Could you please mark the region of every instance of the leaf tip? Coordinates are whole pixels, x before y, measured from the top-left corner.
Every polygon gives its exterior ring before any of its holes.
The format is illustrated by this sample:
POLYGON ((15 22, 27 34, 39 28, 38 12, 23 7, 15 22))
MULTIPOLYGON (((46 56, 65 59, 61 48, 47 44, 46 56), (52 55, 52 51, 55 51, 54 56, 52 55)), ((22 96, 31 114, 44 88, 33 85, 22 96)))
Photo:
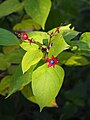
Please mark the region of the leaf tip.
POLYGON ((40 107, 40 112, 42 112, 43 108, 44 107, 40 107))
POLYGON ((9 93, 5 98, 5 99, 9 98, 12 93, 9 93))

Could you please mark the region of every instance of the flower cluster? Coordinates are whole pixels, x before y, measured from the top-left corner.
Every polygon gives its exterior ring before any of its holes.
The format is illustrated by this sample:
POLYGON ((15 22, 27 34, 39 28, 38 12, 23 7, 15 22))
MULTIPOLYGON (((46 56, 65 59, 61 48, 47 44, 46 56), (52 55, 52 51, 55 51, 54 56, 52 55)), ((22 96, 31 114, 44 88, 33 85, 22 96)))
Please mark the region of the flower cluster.
POLYGON ((46 60, 48 63, 48 67, 52 67, 51 66, 55 67, 56 63, 57 65, 58 63, 59 62, 57 58, 55 58, 52 54, 52 57, 50 58, 46 58, 46 60))

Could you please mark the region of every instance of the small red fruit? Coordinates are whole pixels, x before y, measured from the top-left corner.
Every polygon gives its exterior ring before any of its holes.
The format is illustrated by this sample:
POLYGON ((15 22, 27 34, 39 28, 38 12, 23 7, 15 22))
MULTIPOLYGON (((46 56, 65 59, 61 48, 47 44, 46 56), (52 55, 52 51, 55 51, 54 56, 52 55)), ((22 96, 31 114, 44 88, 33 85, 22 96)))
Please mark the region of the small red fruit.
POLYGON ((28 40, 28 34, 27 36, 26 32, 22 32, 21 38, 24 40, 28 40))
POLYGON ((59 32, 59 27, 56 27, 56 32, 59 33, 60 31, 59 32))

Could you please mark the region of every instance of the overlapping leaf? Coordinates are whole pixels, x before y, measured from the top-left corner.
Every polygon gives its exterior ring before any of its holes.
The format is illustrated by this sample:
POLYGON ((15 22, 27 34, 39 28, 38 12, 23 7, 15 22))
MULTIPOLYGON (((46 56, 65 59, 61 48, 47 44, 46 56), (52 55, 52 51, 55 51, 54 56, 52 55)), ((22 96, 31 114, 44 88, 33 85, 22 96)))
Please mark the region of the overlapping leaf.
POLYGON ((75 53, 69 52, 65 51, 67 52, 62 52, 58 57, 59 62, 60 60, 60 64, 64 64, 70 66, 81 66, 89 64, 89 62, 85 57, 75 53))
POLYGON ((1 5, 0 3, 0 17, 2 17, 10 14, 20 9, 23 5, 23 3, 21 3, 17 0, 8 0, 4 1, 1 5))
POLYGON ((11 45, 19 45, 19 43, 20 43, 18 39, 14 34, 7 30, 0 28, 0 45, 8 46, 11 45))
MULTIPOLYGON (((33 92, 32 89, 31 84, 29 84, 25 86, 22 90, 23 91, 21 91, 24 96, 25 97, 30 101, 37 104, 37 102, 34 95, 33 96, 33 92)), ((51 103, 47 106, 50 107, 57 107, 57 105, 56 100, 55 100, 51 101, 51 103)))
POLYGON ((45 26, 45 23, 49 14, 51 6, 51 1, 49 0, 26 0, 25 11, 26 9, 27 14, 31 16, 33 20, 35 20, 40 26, 41 24, 41 26, 44 30, 45 26))
POLYGON ((0 94, 3 95, 7 95, 9 93, 10 85, 11 76, 6 76, 1 80, 0 85, 0 94))
MULTIPOLYGON (((74 30, 74 28, 70 29, 71 24, 64 26, 60 26, 59 30, 63 37, 67 43, 70 43, 71 39, 72 39, 77 36, 80 32, 74 30)), ((50 29, 49 33, 55 32, 56 28, 55 28, 51 30, 50 29)))
POLYGON ((38 104, 39 104, 41 111, 42 109, 42 108, 50 104, 52 100, 54 100, 58 93, 62 85, 64 76, 64 71, 61 67, 56 65, 54 69, 53 67, 48 68, 47 65, 48 64, 45 64, 41 66, 34 71, 32 75, 32 87, 33 93, 38 104))
POLYGON ((45 32, 37 31, 32 32, 28 33, 28 35, 29 37, 34 39, 34 40, 38 42, 43 43, 44 38, 45 39, 49 40, 47 39, 50 39, 49 35, 45 32))
POLYGON ((16 70, 16 72, 14 73, 10 82, 10 86, 9 95, 6 97, 8 97, 15 92, 22 89, 24 86, 31 82, 32 78, 32 73, 35 67, 36 66, 32 66, 24 75, 22 72, 21 64, 16 70))
POLYGON ((34 29, 39 30, 40 28, 40 26, 35 22, 31 19, 25 19, 27 20, 23 20, 19 23, 14 26, 13 30, 22 30, 25 31, 23 30, 28 29, 32 31, 34 29))
MULTIPOLYGON (((71 46, 74 46, 72 47, 76 46, 77 47, 78 53, 82 54, 80 55, 90 56, 90 32, 85 32, 87 33, 83 33, 80 38, 79 40, 71 41, 70 45, 71 43, 71 46)), ((72 50, 73 50, 73 49, 72 48, 72 50)))
POLYGON ((60 33, 56 35, 52 41, 52 45, 49 51, 48 55, 50 58, 53 54, 55 57, 63 51, 70 48, 69 47, 69 46, 65 41, 62 35, 60 34, 62 33, 60 33))
POLYGON ((22 60, 22 70, 24 74, 32 65, 33 65, 37 63, 42 59, 43 55, 43 54, 38 48, 37 46, 36 48, 32 48, 27 51, 22 60))

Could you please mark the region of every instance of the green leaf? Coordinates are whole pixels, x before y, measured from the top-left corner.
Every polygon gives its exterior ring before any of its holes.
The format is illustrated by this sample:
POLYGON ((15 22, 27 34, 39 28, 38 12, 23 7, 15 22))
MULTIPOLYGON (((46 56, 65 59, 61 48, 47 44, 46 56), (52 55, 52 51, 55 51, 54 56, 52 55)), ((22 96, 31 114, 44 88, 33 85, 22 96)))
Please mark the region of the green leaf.
POLYGON ((0 17, 2 17, 10 14, 20 9, 21 7, 22 5, 23 7, 23 3, 21 3, 17 0, 8 0, 4 1, 1 5, 0 3, 0 17))
MULTIPOLYGON (((69 43, 71 40, 72 39, 77 36, 80 32, 74 30, 74 28, 70 29, 71 24, 69 24, 65 26, 60 26, 59 30, 66 42, 69 43)), ((55 32, 56 30, 56 28, 55 28, 51 30, 50 29, 49 33, 55 32)))
MULTIPOLYGON (((31 89, 31 84, 29 84, 25 86, 24 87, 21 92, 22 92, 22 93, 24 96, 26 98, 30 101, 37 104, 37 102, 34 95, 33 94, 32 87, 31 89)), ((47 107, 57 107, 57 104, 55 99, 52 101, 51 102, 47 107)))
MULTIPOLYGON (((64 31, 70 30, 70 28, 71 24, 67 24, 69 25, 61 26, 60 25, 59 30, 62 34, 64 31)), ((56 31, 56 28, 54 28, 49 31, 47 32, 51 33, 56 31)))
POLYGON ((14 74, 17 68, 17 65, 13 64, 9 66, 7 70, 8 74, 10 75, 14 74))
POLYGON ((72 41, 70 44, 73 46, 77 46, 79 51, 86 51, 86 52, 90 51, 90 32, 86 32, 82 34, 79 40, 72 41))
POLYGON ((75 53, 69 52, 62 52, 58 57, 58 58, 60 62, 60 64, 64 64, 70 66, 74 65, 75 66, 80 66, 89 64, 89 62, 85 57, 75 53))
POLYGON ((31 16, 33 20, 35 20, 40 26, 41 24, 41 26, 44 30, 45 26, 45 24, 50 11, 51 5, 51 0, 26 0, 25 11, 26 9, 27 14, 31 16))
POLYGON ((33 94, 31 86, 31 84, 29 84, 25 86, 22 90, 23 91, 21 91, 25 98, 26 98, 32 102, 37 103, 34 95, 33 94))
POLYGON ((13 30, 20 31, 20 30, 25 31, 25 28, 27 31, 27 29, 31 30, 29 29, 33 30, 34 29, 39 30, 40 28, 40 26, 35 22, 31 19, 25 19, 27 20, 22 20, 21 23, 17 23, 13 28, 13 30))
POLYGON ((86 32, 82 34, 80 38, 80 41, 87 43, 87 44, 90 49, 90 32, 86 32))
POLYGON ((9 45, 19 45, 19 43, 20 43, 18 39, 14 34, 7 30, 0 28, 0 45, 8 46, 9 45))
POLYGON ((24 86, 31 82, 32 78, 32 73, 35 67, 35 65, 30 68, 24 75, 22 72, 21 64, 16 70, 12 77, 12 80, 10 82, 10 88, 9 93, 7 97, 8 97, 12 94, 19 90, 23 89, 24 86))
POLYGON ((27 50, 34 48, 32 49, 37 48, 38 49, 36 44, 30 44, 30 42, 22 42, 20 45, 20 47, 26 51, 29 51, 27 50))
POLYGON ((65 65, 69 65, 69 66, 73 65, 76 66, 80 66, 89 64, 89 62, 85 57, 78 55, 74 55, 72 56, 66 61, 65 65))
POLYGON ((37 63, 42 59, 43 55, 43 53, 37 48, 32 48, 28 50, 24 56, 22 60, 22 70, 24 74, 32 65, 33 65, 37 63))
POLYGON ((73 52, 73 48, 76 47, 78 48, 76 49, 79 54, 82 55, 90 57, 90 32, 86 32, 82 34, 79 40, 71 41, 70 44, 72 47, 71 51, 72 50, 73 52))
POLYGON ((50 104, 52 100, 54 100, 58 93, 62 85, 64 77, 64 71, 61 66, 56 65, 54 69, 53 67, 48 68, 47 64, 45 64, 39 67, 33 72, 32 77, 32 87, 33 93, 38 104, 39 104, 40 108, 41 111, 42 109, 42 108, 50 104))
POLYGON ((0 53, 0 70, 5 70, 10 66, 10 62, 8 61, 6 56, 2 53, 0 53))
POLYGON ((49 51, 48 55, 50 58, 53 54, 55 57, 63 51, 67 49, 69 49, 69 45, 66 43, 62 35, 60 34, 62 33, 60 33, 56 35, 52 41, 52 46, 49 51))
POLYGON ((64 38, 67 43, 70 43, 71 39, 72 39, 78 35, 80 33, 74 30, 65 30, 65 32, 64 30, 62 34, 64 38))
POLYGON ((5 55, 8 54, 12 53, 13 52, 19 48, 19 46, 15 46, 17 45, 13 46, 3 46, 3 51, 5 55))
MULTIPOLYGON (((35 40, 35 41, 43 44, 43 40, 47 41, 48 42, 50 38, 46 32, 36 31, 28 33, 29 38, 35 40)), ((33 44, 31 44, 27 41, 23 42, 20 44, 21 48, 25 50, 25 51, 29 51, 28 50, 33 48, 37 48, 37 45, 33 44)))
MULTIPOLYGON (((90 46, 85 42, 78 40, 74 40, 76 41, 71 41, 70 45, 73 47, 75 47, 76 45, 77 49, 75 50, 82 51, 88 51, 86 52, 90 51, 90 46)), ((73 49, 74 48, 70 49, 73 50, 73 49)))
MULTIPOLYGON (((67 30, 71 30, 70 29, 71 24, 67 24, 69 25, 61 26, 60 27, 60 31, 63 32, 67 30)), ((73 27, 72 29, 74 29, 73 27)))
POLYGON ((1 80, 0 85, 0 94, 6 96, 4 95, 8 94, 10 87, 10 82, 11 76, 6 76, 1 80))
POLYGON ((43 45, 44 45, 48 47, 48 39, 43 39, 43 45))
POLYGON ((46 41, 46 39, 49 40, 50 39, 49 35, 45 32, 37 31, 32 32, 28 33, 29 38, 33 38, 34 40, 38 42, 43 43, 44 38, 46 41))
POLYGON ((16 63, 16 64, 20 63, 24 54, 24 51, 18 46, 4 46, 3 49, 4 55, 5 57, 4 58, 5 60, 3 61, 7 61, 10 65, 12 63, 16 63))
POLYGON ((6 58, 8 62, 13 63, 19 64, 22 60, 24 53, 24 52, 19 49, 17 49, 12 52, 6 55, 6 58))

